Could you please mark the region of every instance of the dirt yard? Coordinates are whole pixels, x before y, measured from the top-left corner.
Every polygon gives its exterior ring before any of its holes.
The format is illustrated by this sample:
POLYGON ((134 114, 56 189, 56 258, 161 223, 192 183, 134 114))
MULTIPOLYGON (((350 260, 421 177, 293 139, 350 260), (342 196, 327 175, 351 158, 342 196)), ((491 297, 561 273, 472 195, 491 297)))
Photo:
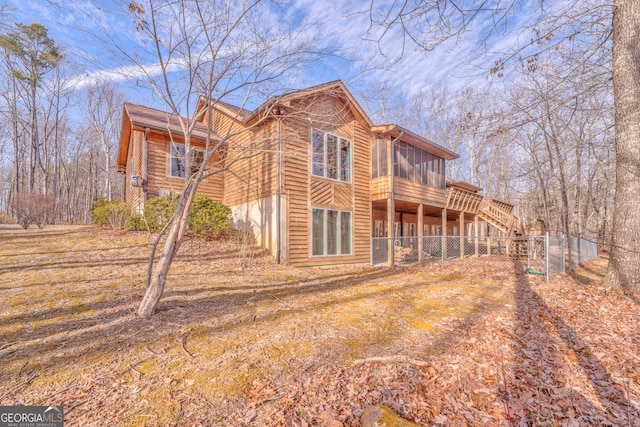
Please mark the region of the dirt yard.
POLYGON ((392 269, 363 266, 323 269, 276 266, 265 255, 231 243, 186 241, 173 267, 157 315, 150 321, 139 320, 134 313, 142 296, 151 237, 143 233, 116 233, 89 227, 57 226, 39 230, 0 225, 0 405, 64 405, 66 426, 132 426, 358 426, 364 407, 382 402, 403 417, 425 426, 525 426, 640 425, 640 304, 637 298, 601 286, 607 260, 604 256, 577 270, 576 277, 560 276, 545 284, 543 277, 524 275, 526 266, 512 260, 480 258, 448 263, 444 270, 437 265, 392 269))

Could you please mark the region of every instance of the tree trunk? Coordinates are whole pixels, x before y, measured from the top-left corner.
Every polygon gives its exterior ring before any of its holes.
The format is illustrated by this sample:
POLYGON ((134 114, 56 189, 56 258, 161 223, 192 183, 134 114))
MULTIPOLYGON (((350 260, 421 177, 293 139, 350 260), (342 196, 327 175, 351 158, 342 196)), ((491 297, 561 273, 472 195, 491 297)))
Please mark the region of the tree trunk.
POLYGON ((38 147, 37 124, 36 99, 36 91, 37 87, 34 81, 31 85, 31 127, 30 125, 31 131, 30 140, 31 149, 29 171, 29 190, 33 192, 35 184, 35 173, 38 160, 38 147))
POLYGON ((612 233, 612 248, 605 283, 619 289, 630 289, 640 293, 640 212, 637 207, 640 193, 640 2, 636 0, 616 0, 614 4, 613 25, 613 81, 615 108, 616 188, 612 233))
POLYGON ((196 191, 197 185, 189 184, 178 200, 178 201, 166 239, 155 270, 152 275, 151 281, 149 286, 138 309, 138 315, 145 319, 151 318, 155 312, 156 307, 163 293, 169 269, 178 251, 185 232, 188 225, 190 206, 196 191))

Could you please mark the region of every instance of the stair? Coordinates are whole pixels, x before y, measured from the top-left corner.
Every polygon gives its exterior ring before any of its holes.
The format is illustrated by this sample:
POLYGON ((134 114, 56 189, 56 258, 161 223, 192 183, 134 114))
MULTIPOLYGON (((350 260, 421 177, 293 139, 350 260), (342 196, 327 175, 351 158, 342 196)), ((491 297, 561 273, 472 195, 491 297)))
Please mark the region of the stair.
MULTIPOLYGON (((484 199, 480 205, 480 211, 478 212, 480 217, 505 233, 507 237, 516 237, 524 235, 524 228, 520 219, 504 208, 503 204, 499 204, 492 200, 491 201, 484 199)), ((507 240, 506 249, 507 256, 511 258, 528 258, 528 239, 514 239, 512 240, 507 240)))
MULTIPOLYGON (((524 228, 521 220, 510 212, 513 207, 506 203, 495 200, 489 200, 480 195, 457 188, 451 188, 447 198, 447 209, 462 210, 473 214, 477 213, 480 219, 489 223, 504 233, 508 237, 513 237, 524 236, 524 228)), ((507 250, 507 256, 514 258, 526 258, 528 255, 528 239, 509 239, 506 244, 507 250)))

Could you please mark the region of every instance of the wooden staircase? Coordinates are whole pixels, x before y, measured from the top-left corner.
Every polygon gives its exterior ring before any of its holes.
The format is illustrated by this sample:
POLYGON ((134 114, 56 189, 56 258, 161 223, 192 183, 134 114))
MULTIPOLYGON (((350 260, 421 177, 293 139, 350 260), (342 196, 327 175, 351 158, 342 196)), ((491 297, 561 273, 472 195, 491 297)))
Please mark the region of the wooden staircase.
MULTIPOLYGON (((504 233, 508 237, 513 237, 524 236, 524 229, 521 219, 512 214, 513 206, 497 200, 489 200, 478 194, 455 187, 449 189, 447 200, 447 209, 460 210, 474 214, 478 214, 480 219, 489 223, 504 233)), ((514 258, 526 258, 528 255, 528 243, 527 239, 508 239, 506 243, 507 255, 514 258)))

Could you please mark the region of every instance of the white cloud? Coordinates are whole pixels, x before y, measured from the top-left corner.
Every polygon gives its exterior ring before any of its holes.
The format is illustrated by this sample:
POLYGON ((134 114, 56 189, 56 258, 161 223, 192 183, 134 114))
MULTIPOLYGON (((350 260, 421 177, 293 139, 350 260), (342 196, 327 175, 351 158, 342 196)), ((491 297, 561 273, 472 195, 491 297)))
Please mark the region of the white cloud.
MULTIPOLYGON (((409 40, 399 27, 384 32, 382 27, 371 26, 367 3, 360 0, 331 1, 327 0, 293 0, 291 4, 281 9, 271 8, 265 11, 264 24, 268 26, 276 22, 303 29, 307 36, 316 40, 335 55, 318 62, 314 67, 304 70, 307 77, 299 77, 299 84, 315 84, 338 78, 343 79, 355 93, 389 82, 409 95, 446 80, 451 89, 472 85, 483 84, 487 61, 479 53, 478 46, 493 22, 476 19, 467 33, 439 44, 433 50, 425 51, 409 40), (374 42, 380 38, 380 45, 374 42)), ((135 45, 139 35, 131 18, 112 9, 113 5, 102 0, 61 2, 61 8, 52 8, 46 0, 8 0, 19 11, 30 10, 29 14, 20 11, 18 21, 31 20, 44 23, 51 30, 51 34, 78 63, 86 65, 86 71, 74 77, 74 82, 79 89, 100 80, 127 82, 146 79, 148 75, 156 77, 160 70, 159 66, 143 56, 135 61, 147 65, 142 67, 124 63, 121 56, 117 63, 109 55, 110 48, 97 39, 89 36, 92 26, 98 25, 106 37, 111 37, 120 44, 122 49, 135 45)), ((481 49, 496 52, 504 50, 523 37, 494 34, 481 49)), ((527 12, 526 7, 509 23, 511 27, 523 27, 527 12)), ((176 62, 171 65, 178 69, 182 64, 176 62)))

